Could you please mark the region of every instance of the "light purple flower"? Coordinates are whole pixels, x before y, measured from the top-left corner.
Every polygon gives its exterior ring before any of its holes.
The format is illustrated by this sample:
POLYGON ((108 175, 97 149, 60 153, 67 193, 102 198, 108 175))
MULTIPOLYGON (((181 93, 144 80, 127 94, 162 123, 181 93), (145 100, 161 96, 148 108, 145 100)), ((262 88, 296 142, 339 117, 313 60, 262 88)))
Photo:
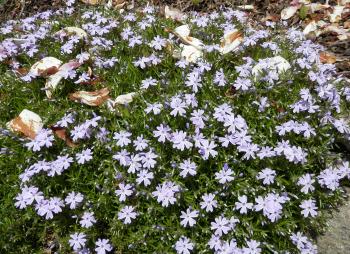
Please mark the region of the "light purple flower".
POLYGON ((108 252, 112 251, 113 248, 111 244, 110 244, 108 239, 101 239, 99 238, 96 242, 95 244, 96 246, 95 250, 97 254, 106 254, 108 252))
POLYGON ((245 195, 241 196, 239 196, 238 199, 239 202, 235 202, 235 209, 240 211, 240 214, 247 214, 248 210, 251 210, 253 207, 253 203, 248 203, 247 198, 247 196, 245 195))
POLYGON ((87 148, 89 149, 82 150, 81 153, 77 153, 76 155, 76 159, 78 164, 84 164, 89 161, 93 159, 92 154, 94 153, 90 150, 92 149, 87 148))
POLYGON ((218 207, 218 204, 216 200, 215 199, 215 195, 211 193, 207 194, 204 194, 202 197, 202 201, 200 203, 201 209, 205 209, 206 212, 211 212, 216 208, 218 207))
POLYGON ((196 210, 193 210, 189 208, 185 211, 187 212, 181 211, 181 215, 180 218, 182 219, 180 223, 182 226, 187 227, 187 226, 192 227, 196 224, 196 222, 195 218, 197 218, 199 214, 200 213, 196 210))
POLYGON ((69 244, 73 249, 75 251, 77 251, 85 247, 86 241, 86 234, 82 233, 75 233, 70 235, 69 244))
POLYGON ((84 213, 80 221, 79 222, 81 226, 85 228, 90 228, 95 222, 96 224, 96 218, 95 220, 94 213, 92 212, 84 212, 84 213))
POLYGON ((304 200, 299 207, 303 209, 301 212, 301 214, 305 217, 309 217, 309 214, 311 217, 315 217, 318 214, 316 210, 317 210, 317 208, 314 200, 312 199, 307 199, 309 200, 304 200))
POLYGON ((134 211, 134 207, 130 206, 126 206, 122 208, 120 212, 118 212, 118 219, 123 221, 124 224, 129 224, 131 223, 131 219, 135 219, 137 215, 138 214, 134 211))
POLYGON ((174 247, 177 253, 178 254, 190 254, 194 247, 194 245, 190 240, 190 239, 184 236, 181 236, 179 240, 176 242, 174 247))

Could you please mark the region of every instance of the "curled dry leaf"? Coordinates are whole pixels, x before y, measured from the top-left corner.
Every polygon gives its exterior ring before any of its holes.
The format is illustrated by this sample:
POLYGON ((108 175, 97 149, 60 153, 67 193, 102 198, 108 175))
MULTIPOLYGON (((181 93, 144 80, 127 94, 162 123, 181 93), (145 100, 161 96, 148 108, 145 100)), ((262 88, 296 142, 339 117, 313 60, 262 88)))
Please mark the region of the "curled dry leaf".
POLYGON ((339 36, 336 37, 340 40, 348 40, 346 39, 350 38, 350 29, 339 28, 341 27, 334 25, 330 25, 326 27, 322 31, 322 33, 330 32, 334 32, 335 33, 339 36))
POLYGON ((186 15, 178 9, 176 8, 170 7, 166 5, 160 9, 162 15, 163 15, 168 19, 172 19, 176 21, 182 21, 186 19, 186 15))
POLYGON ((109 99, 109 89, 107 88, 102 88, 102 89, 95 91, 80 91, 73 93, 69 95, 69 99, 91 106, 99 106, 109 99))
POLYGON ((85 30, 82 29, 77 27, 66 27, 55 33, 56 36, 58 36, 62 37, 74 35, 79 37, 81 39, 87 38, 88 35, 85 30))
POLYGON ((44 58, 34 64, 33 65, 30 69, 30 72, 37 76, 46 76, 51 75, 57 72, 62 63, 63 62, 54 57, 44 57, 44 58))
POLYGON ((320 53, 320 59, 321 63, 333 64, 334 63, 337 61, 336 56, 332 54, 329 52, 328 52, 325 51, 320 53))
POLYGON ((122 9, 127 3, 127 1, 123 0, 112 0, 112 6, 113 8, 119 10, 117 9, 122 9))
POLYGON ((43 123, 41 117, 35 113, 29 110, 25 109, 19 114, 19 116, 13 119, 6 124, 7 128, 14 132, 19 132, 32 139, 34 139, 39 132, 43 127, 43 123))
POLYGON ((313 13, 314 13, 318 11, 323 10, 330 8, 330 5, 326 4, 316 3, 312 3, 308 5, 307 6, 312 14, 313 13))
POLYGON ((114 111, 117 105, 123 105, 131 103, 136 94, 135 92, 131 92, 133 93, 129 93, 118 96, 117 98, 113 100, 114 99, 108 99, 107 102, 107 106, 109 110, 114 111))
POLYGON ((342 14, 345 7, 346 6, 336 5, 338 6, 334 6, 333 12, 329 15, 329 19, 331 23, 339 22, 341 19, 342 14))
POLYGON ((57 137, 66 142, 67 146, 73 148, 78 146, 78 144, 74 143, 67 133, 66 128, 61 127, 51 126, 50 128, 54 133, 57 137))
POLYGON ((80 1, 86 4, 93 5, 97 5, 103 2, 101 1, 103 0, 82 0, 80 1))
POLYGON ((202 58, 203 54, 203 52, 195 47, 191 45, 188 45, 180 44, 180 48, 173 51, 173 57, 175 58, 179 58, 184 59, 188 62, 192 63, 196 63, 198 59, 202 58))
POLYGON ((228 32, 226 32, 220 46, 220 50, 219 50, 221 54, 226 54, 238 48, 238 47, 241 43, 243 39, 242 34, 236 29, 235 29, 228 32))
POLYGON ((303 34, 306 35, 311 34, 309 33, 317 31, 318 27, 317 22, 315 20, 311 21, 308 25, 307 24, 303 31, 303 34))
MULTIPOLYGON (((291 66, 288 61, 284 58, 280 56, 276 56, 271 58, 270 57, 269 62, 270 70, 277 71, 278 74, 280 74, 290 69, 291 67, 291 66)), ((258 63, 253 67, 252 72, 252 73, 255 77, 259 76, 263 69, 265 68, 266 64, 263 62, 259 63, 258 63)))
POLYGON ((55 90, 59 83, 62 79, 65 72, 78 68, 81 64, 76 60, 72 60, 67 63, 66 63, 59 67, 58 71, 54 74, 48 77, 48 78, 45 84, 46 94, 49 99, 52 98, 52 94, 54 90, 55 90))
POLYGON ((197 48, 198 50, 202 50, 204 45, 202 41, 196 38, 190 36, 190 30, 189 25, 185 24, 187 25, 183 25, 176 28, 175 29, 173 32, 184 44, 187 44, 197 48))
POLYGON ((283 20, 287 20, 294 16, 296 12, 297 12, 300 7, 299 5, 295 6, 290 6, 282 10, 281 15, 281 19, 283 20))
POLYGON ((240 8, 238 9, 250 11, 255 9, 254 5, 241 5, 236 7, 240 8))

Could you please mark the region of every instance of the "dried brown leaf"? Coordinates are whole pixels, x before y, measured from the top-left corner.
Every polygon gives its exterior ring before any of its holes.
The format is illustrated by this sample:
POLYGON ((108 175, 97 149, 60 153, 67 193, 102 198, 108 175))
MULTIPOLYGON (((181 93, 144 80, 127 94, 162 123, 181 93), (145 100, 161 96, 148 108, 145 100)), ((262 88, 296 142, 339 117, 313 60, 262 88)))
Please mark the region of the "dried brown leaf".
POLYGON ((50 128, 54 133, 57 137, 66 142, 67 146, 73 148, 78 146, 78 144, 74 143, 67 133, 66 128, 60 127, 51 126, 50 128))
POLYGON ((8 121, 7 126, 10 130, 14 132, 18 132, 23 134, 27 137, 34 139, 40 130, 42 129, 43 125, 42 118, 41 120, 40 116, 33 112, 26 109, 24 109, 19 115, 19 116, 13 119, 9 122, 8 121))
POLYGON ((91 106, 99 106, 104 103, 104 102, 110 98, 109 95, 109 89, 107 88, 102 88, 102 89, 94 91, 80 91, 73 93, 69 95, 69 99, 91 106))
POLYGON ((329 52, 324 51, 320 53, 320 59, 321 63, 333 64, 334 63, 337 61, 336 56, 332 54, 329 52))

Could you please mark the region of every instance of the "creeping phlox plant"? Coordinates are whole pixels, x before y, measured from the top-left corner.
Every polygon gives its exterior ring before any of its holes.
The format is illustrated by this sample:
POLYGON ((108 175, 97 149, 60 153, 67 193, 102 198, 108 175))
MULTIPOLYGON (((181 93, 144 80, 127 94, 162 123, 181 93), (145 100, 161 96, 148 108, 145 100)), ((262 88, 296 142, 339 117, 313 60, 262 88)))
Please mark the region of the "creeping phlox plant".
POLYGON ((252 26, 244 12, 228 9, 207 14, 191 12, 181 22, 161 17, 158 7, 147 6, 138 11, 74 10, 74 1, 67 1, 67 9, 43 12, 22 20, 6 22, 1 28, 0 60, 3 73, 1 90, 10 93, 4 97, 2 114, 7 122, 26 107, 44 118, 44 125, 33 139, 18 138, 11 132, 3 130, 2 160, 13 161, 23 158, 17 166, 21 171, 13 204, 17 209, 17 216, 36 218, 34 224, 43 232, 49 228, 57 243, 50 247, 60 253, 244 253, 317 253, 317 248, 309 236, 312 231, 320 232, 328 212, 341 198, 340 184, 350 177, 350 168, 337 147, 338 140, 348 140, 350 131, 346 117, 350 91, 341 78, 336 78, 335 65, 321 63, 319 56, 322 47, 306 40, 301 32, 293 28, 282 28, 283 24, 268 22, 263 26, 252 26), (73 68, 59 70, 62 79, 48 99, 43 88, 45 79, 30 71, 23 74, 20 70, 27 69, 37 61, 50 55, 66 63, 75 59, 79 64, 73 68), (69 94, 80 90, 93 91, 106 87, 110 90, 108 101, 95 105, 69 99, 69 94), (223 50, 224 37, 235 30, 234 47, 223 50), (61 34, 56 32, 72 25, 84 31, 61 34), (192 33, 180 36, 176 29, 185 23, 192 33), (112 98, 129 93, 128 100, 117 105, 112 98), (21 87, 16 91, 13 84, 21 87))

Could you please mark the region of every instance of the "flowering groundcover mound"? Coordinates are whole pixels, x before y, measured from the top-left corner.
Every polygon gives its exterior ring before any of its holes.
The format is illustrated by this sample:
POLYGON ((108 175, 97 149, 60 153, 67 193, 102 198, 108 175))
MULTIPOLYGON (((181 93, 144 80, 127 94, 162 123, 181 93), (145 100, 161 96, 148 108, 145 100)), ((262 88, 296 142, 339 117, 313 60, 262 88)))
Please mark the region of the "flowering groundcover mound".
POLYGON ((67 8, 56 12, 46 11, 22 20, 7 22, 1 26, 0 45, 2 138, 1 163, 5 180, 2 189, 4 204, 2 213, 5 217, 4 235, 11 235, 0 242, 6 252, 40 252, 45 248, 64 253, 318 253, 309 233, 321 231, 330 209, 338 203, 342 195, 340 184, 350 177, 349 165, 337 151, 337 140, 347 139, 350 131, 346 118, 350 90, 341 78, 335 77, 335 65, 320 62, 322 47, 306 40, 301 32, 293 28, 286 29, 283 23, 266 22, 265 26, 253 27, 244 12, 230 9, 208 14, 193 13, 170 15, 174 19, 162 17, 158 8, 149 6, 133 11, 75 10, 72 1, 67 1, 67 8), (24 227, 27 234, 19 236, 24 227), (26 136, 19 138, 18 131, 26 136))

